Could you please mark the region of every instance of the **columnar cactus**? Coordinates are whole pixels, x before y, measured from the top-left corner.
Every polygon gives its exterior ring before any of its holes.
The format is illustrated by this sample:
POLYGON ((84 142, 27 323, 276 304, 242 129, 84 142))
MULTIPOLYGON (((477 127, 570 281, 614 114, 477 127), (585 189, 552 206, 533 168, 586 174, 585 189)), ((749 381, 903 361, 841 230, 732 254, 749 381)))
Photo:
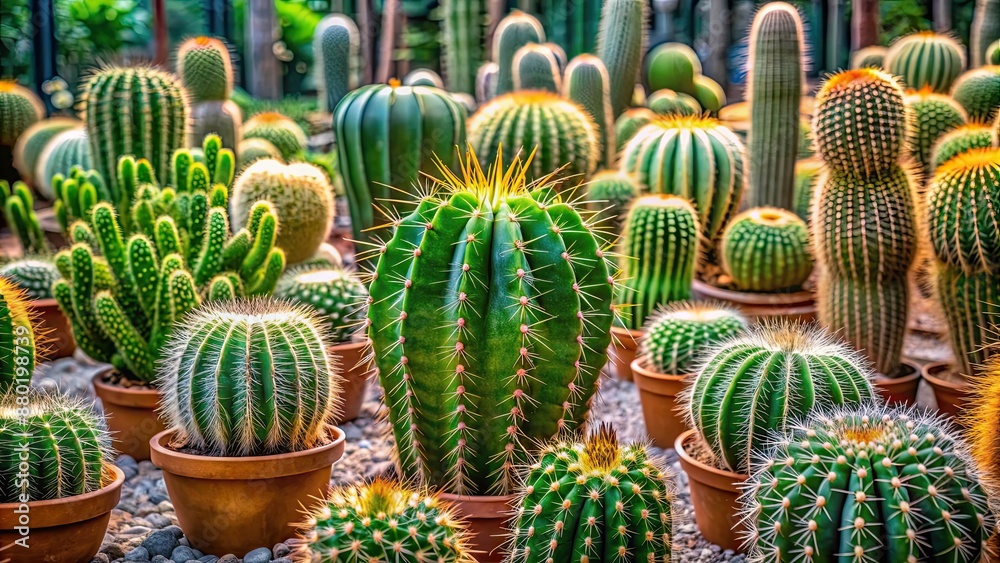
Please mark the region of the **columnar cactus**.
POLYGON ((654 92, 647 98, 646 103, 647 107, 659 115, 702 115, 702 108, 695 98, 687 94, 667 89, 662 89, 654 92))
POLYGON ((699 249, 699 225, 696 211, 686 199, 669 195, 657 194, 640 197, 630 206, 625 224, 620 259, 624 280, 616 300, 626 311, 624 320, 626 327, 635 330, 641 329, 650 315, 660 306, 689 298, 699 249))
POLYGON ((934 171, 946 162, 958 155, 977 148, 988 148, 994 145, 990 127, 986 125, 973 123, 958 127, 941 137, 933 147, 931 162, 934 171))
POLYGON ((11 187, 7 181, 0 179, 0 201, 7 224, 20 243, 26 253, 49 253, 50 249, 34 209, 34 199, 28 186, 19 180, 11 187))
POLYGON ((352 273, 341 268, 333 267, 326 268, 311 266, 304 266, 287 271, 279 281, 274 293, 275 297, 287 300, 313 309, 318 314, 318 320, 325 323, 330 343, 341 343, 350 341, 352 336, 362 325, 366 315, 364 304, 368 294, 365 285, 352 273))
POLYGON ((639 78, 643 54, 646 46, 646 24, 648 3, 642 0, 606 0, 603 5, 597 41, 596 54, 601 58, 608 70, 610 78, 612 108, 616 118, 628 107, 634 87, 639 78))
POLYGON ((229 100, 233 87, 233 68, 228 49, 222 41, 209 37, 200 36, 186 40, 177 50, 177 72, 191 100, 191 125, 188 138, 188 146, 199 146, 206 135, 213 133, 219 135, 225 147, 236 149, 243 117, 238 106, 229 100))
POLYGON ((578 104, 589 114, 597 128, 598 140, 600 144, 600 165, 613 166, 616 153, 615 143, 614 120, 610 98, 610 77, 604 64, 596 55, 582 54, 572 59, 567 66, 562 84, 562 96, 578 104))
POLYGON ((518 49, 513 60, 513 78, 515 90, 542 90, 555 93, 560 93, 562 77, 556 57, 547 46, 530 43, 518 49))
POLYGON ((607 425, 603 425, 580 442, 558 442, 546 446, 538 455, 538 461, 530 466, 513 525, 509 562, 514 563, 543 563, 549 561, 589 561, 595 563, 632 563, 671 560, 673 547, 673 489, 664 482, 671 476, 643 444, 620 445, 614 429, 607 425))
POLYGON ((0 266, 0 277, 5 278, 26 293, 27 298, 33 300, 52 299, 52 287, 55 281, 60 278, 60 273, 53 262, 45 259, 33 258, 24 258, 0 266))
POLYGON ((934 145, 943 135, 968 121, 966 110, 950 97, 932 92, 928 87, 910 94, 904 100, 913 115, 913 125, 908 130, 907 136, 909 145, 913 155, 920 163, 925 173, 929 175, 933 173, 932 164, 932 150, 934 145))
POLYGON ((750 127, 747 141, 750 163, 749 197, 748 205, 754 207, 768 206, 789 209, 793 206, 794 192, 794 170, 799 148, 797 132, 800 124, 800 101, 805 81, 803 60, 803 26, 797 8, 784 2, 772 2, 764 5, 757 13, 751 28, 747 84, 747 95, 750 106, 750 127))
MULTIPOLYGON (((33 375, 36 359, 36 343, 32 323, 32 315, 28 305, 28 296, 25 290, 16 285, 16 280, 11 280, 0 273, 0 398, 20 384, 26 385, 33 375)), ((8 488, 0 488, 6 494, 8 488)))
POLYGON ((1000 61, 990 62, 987 58, 990 46, 1000 41, 1000 3, 996 0, 976 0, 974 15, 970 33, 970 49, 972 68, 976 68, 988 64, 1000 64, 1000 61))
POLYGON ((870 46, 858 50, 851 55, 850 64, 850 69, 875 68, 880 69, 883 67, 884 59, 888 49, 881 46, 870 46))
POLYGON ((642 127, 656 119, 657 114, 648 108, 642 107, 636 107, 625 110, 615 121, 615 151, 618 152, 622 151, 626 144, 642 127))
POLYGON ((607 259, 597 237, 573 206, 555 199, 551 189, 528 192, 526 181, 531 166, 515 158, 510 167, 502 168, 503 157, 497 153, 495 165, 485 173, 471 154, 460 175, 447 174, 436 195, 422 200, 415 211, 398 223, 391 239, 383 246, 369 290, 369 329, 403 476, 438 486, 451 493, 474 495, 512 493, 519 467, 526 462, 529 445, 584 424, 601 369, 606 362, 613 313, 611 302, 616 271, 607 259))
POLYGON ((442 31, 443 68, 448 82, 449 91, 471 94, 474 92, 474 82, 478 68, 486 60, 485 39, 486 31, 484 24, 488 10, 487 2, 483 0, 444 0, 441 6, 444 13, 442 31))
POLYGON ((542 0, 539 4, 537 10, 542 19, 547 37, 550 41, 564 49, 570 57, 575 57, 581 54, 592 53, 596 44, 601 14, 602 0, 586 0, 582 1, 568 0, 542 0))
POLYGON ((348 485, 332 490, 321 503, 311 508, 305 521, 299 525, 302 530, 299 538, 293 541, 297 560, 336 563, 365 560, 393 561, 398 559, 401 553, 406 554, 406 560, 448 563, 471 563, 475 561, 466 548, 467 536, 464 525, 448 505, 427 490, 411 488, 394 481, 378 478, 369 483, 348 485))
POLYGON ((421 86, 403 87, 393 80, 389 85, 369 85, 349 93, 340 103, 334 116, 334 131, 337 142, 338 160, 347 194, 355 237, 359 240, 366 240, 371 236, 363 231, 393 220, 397 216, 411 210, 412 206, 395 203, 401 200, 420 198, 426 180, 421 173, 434 173, 438 159, 452 169, 457 168, 458 154, 456 147, 466 146, 466 111, 452 97, 439 89, 421 86), (376 208, 387 208, 389 215, 377 214, 376 208), (378 159, 373 157, 372 147, 380 147, 378 159))
POLYGON ((54 117, 36 122, 24 131, 19 137, 13 148, 13 165, 18 171, 22 180, 32 186, 37 186, 40 178, 36 177, 39 160, 49 142, 60 133, 67 130, 82 127, 82 122, 76 118, 54 117))
POLYGON ((695 77, 701 75, 702 67, 697 54, 688 45, 681 43, 664 43, 653 48, 646 57, 645 66, 646 83, 652 91, 664 89, 685 93, 693 93, 695 86, 695 77))
POLYGON ((249 139, 260 138, 269 142, 280 151, 283 160, 289 161, 300 156, 306 148, 307 138, 305 131, 292 119, 277 112, 266 112, 255 115, 244 123, 242 134, 242 139, 249 139))
POLYGON ((324 17, 317 25, 313 35, 313 49, 315 64, 319 74, 317 81, 318 97, 321 111, 330 113, 334 112, 339 102, 349 91, 357 86, 361 61, 361 42, 360 33, 356 24, 351 18, 343 14, 331 14, 324 17))
POLYGON ((797 162, 796 166, 795 189, 795 194, 793 211, 802 219, 808 223, 811 218, 813 194, 821 173, 823 165, 822 161, 816 158, 807 158, 797 162))
POLYGON ((677 195, 694 203, 705 240, 714 243, 741 203, 746 179, 744 147, 734 134, 715 119, 695 116, 663 116, 640 129, 626 145, 622 152, 619 165, 623 172, 633 174, 649 192, 677 195), (671 155, 667 159, 657 155, 671 155))
POLYGON ((978 470, 957 430, 944 420, 915 410, 868 405, 818 413, 789 427, 786 436, 758 455, 754 473, 744 487, 745 520, 754 532, 746 539, 752 560, 780 562, 834 560, 841 558, 857 561, 947 561, 966 563, 988 560, 987 541, 994 532, 987 496, 979 481, 978 470))
POLYGON ((660 308, 649 318, 645 327, 645 333, 639 341, 637 356, 645 366, 662 374, 686 375, 696 373, 701 354, 742 333, 748 325, 746 318, 737 311, 715 303, 680 301, 660 308))
POLYGON ((295 452, 315 447, 327 439, 328 426, 338 410, 341 379, 327 353, 323 325, 310 310, 266 299, 216 301, 194 311, 179 324, 166 345, 167 354, 160 366, 158 384, 162 394, 161 408, 169 426, 179 429, 178 439, 189 446, 222 456, 245 456, 295 452), (210 380, 212 385, 198 384, 210 380))
POLYGON ((871 374, 858 355, 817 328, 789 324, 752 327, 742 335, 727 341, 712 349, 688 391, 687 414, 691 427, 696 429, 720 464, 733 472, 748 473, 753 467, 753 452, 761 448, 776 431, 784 433, 814 409, 824 409, 840 406, 856 406, 875 402, 876 393, 870 382, 871 374))
POLYGON ((605 228, 612 238, 620 234, 627 215, 628 209, 632 202, 640 193, 640 187, 633 177, 617 170, 604 170, 597 173, 585 184, 587 204, 588 209, 595 213, 596 223, 599 227, 605 228))
POLYGON ((975 123, 990 124, 1000 112, 1000 65, 992 65, 971 70, 961 75, 952 87, 951 95, 957 103, 963 107, 968 114, 969 120, 975 123))
POLYGON ((775 208, 753 208, 736 216, 722 234, 720 249, 723 270, 730 276, 739 290, 757 292, 772 292, 799 288, 809 277, 813 269, 813 260, 810 253, 809 230, 805 222, 791 211, 775 208))
POLYGON ((590 117, 580 106, 555 94, 542 91, 523 91, 498 97, 480 108, 469 120, 469 140, 478 155, 496 155, 502 145, 506 165, 513 161, 520 150, 523 157, 535 152, 528 179, 538 179, 563 166, 562 175, 577 183, 586 179, 596 168, 599 156, 599 141, 596 127, 590 117))
POLYGON ((44 107, 36 95, 29 89, 21 86, 10 80, 0 80, 0 147, 5 147, 9 150, 13 148, 19 136, 27 130, 30 126, 44 117, 44 107))
POLYGON ((59 396, 40 395, 32 391, 27 395, 11 393, 0 397, 0 503, 23 503, 25 495, 32 502, 63 498, 98 491, 104 484, 104 464, 112 462, 111 440, 103 420, 93 414, 90 408, 59 396), (31 471, 19 471, 19 467, 30 467, 31 471))
POLYGON ((935 92, 947 94, 956 78, 966 67, 965 49, 958 41, 949 36, 929 31, 921 31, 900 38, 894 42, 885 55, 883 67, 888 72, 899 77, 908 88, 918 90, 927 86, 935 92))
POLYGON ((492 96, 498 96, 514 91, 514 58, 519 49, 530 43, 540 44, 545 42, 545 33, 541 23, 534 17, 518 10, 514 10, 499 22, 494 33, 492 49, 492 60, 498 65, 495 91, 492 96))
POLYGON ((90 141, 83 126, 59 133, 48 143, 37 161, 36 170, 36 188, 42 196, 50 200, 56 199, 57 195, 53 186, 52 179, 57 175, 68 176, 73 167, 77 166, 88 170, 92 168, 90 141))

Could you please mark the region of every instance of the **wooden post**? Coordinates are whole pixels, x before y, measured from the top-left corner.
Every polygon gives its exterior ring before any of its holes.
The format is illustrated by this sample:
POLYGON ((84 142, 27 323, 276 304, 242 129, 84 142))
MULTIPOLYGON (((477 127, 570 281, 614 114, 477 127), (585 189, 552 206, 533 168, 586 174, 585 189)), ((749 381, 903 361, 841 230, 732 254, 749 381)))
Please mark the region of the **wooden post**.
POLYGON ((878 45, 879 41, 880 5, 878 0, 852 0, 851 47, 852 52, 868 46, 878 45))
POLYGON ((33 69, 34 87, 40 98, 44 101, 47 113, 51 113, 55 109, 51 103, 50 97, 43 90, 43 84, 57 75, 56 57, 57 47, 57 40, 55 34, 55 17, 53 0, 31 0, 30 7, 31 23, 35 33, 32 38, 33 56, 33 69))
POLYGON ((167 25, 166 7, 165 6, 166 0, 152 0, 154 33, 154 63, 165 68, 167 67, 169 48, 169 39, 167 25))
POLYGON ((247 0, 246 25, 247 47, 246 73, 248 77, 247 88, 250 94, 260 99, 279 99, 282 94, 282 73, 281 64, 275 56, 273 50, 275 42, 276 18, 273 0, 247 0))
POLYGON ((377 71, 375 79, 377 83, 387 83, 390 77, 392 70, 392 56, 396 39, 396 32, 398 21, 398 14, 400 10, 400 0, 384 0, 383 7, 382 24, 380 42, 380 49, 377 71))
POLYGON ((373 68, 372 61, 374 57, 374 28, 373 24, 371 0, 358 0, 357 5, 357 22, 361 36, 361 53, 362 75, 362 84, 370 84, 373 80, 373 68))

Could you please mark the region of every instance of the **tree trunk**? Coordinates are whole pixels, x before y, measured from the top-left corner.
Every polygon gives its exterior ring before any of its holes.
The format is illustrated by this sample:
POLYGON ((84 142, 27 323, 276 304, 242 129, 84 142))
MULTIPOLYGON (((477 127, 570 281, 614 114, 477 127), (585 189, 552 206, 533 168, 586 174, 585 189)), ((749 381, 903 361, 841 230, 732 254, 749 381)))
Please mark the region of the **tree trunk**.
POLYGON ((167 29, 166 0, 152 0, 153 13, 155 50, 154 55, 154 63, 166 68, 168 60, 169 46, 169 38, 167 29))
POLYGON ((868 46, 878 45, 879 38, 880 9, 878 0, 852 0, 852 21, 851 48, 852 52, 868 46))
POLYGON ((373 80, 373 67, 372 62, 374 54, 374 32, 372 18, 372 8, 369 0, 358 0, 357 22, 361 36, 361 53, 362 75, 362 84, 370 84, 373 80))
POLYGON ((246 13, 247 55, 246 69, 248 77, 247 88, 250 94, 260 99, 279 99, 282 94, 282 71, 281 66, 273 51, 275 40, 276 18, 273 0, 248 0, 246 13))

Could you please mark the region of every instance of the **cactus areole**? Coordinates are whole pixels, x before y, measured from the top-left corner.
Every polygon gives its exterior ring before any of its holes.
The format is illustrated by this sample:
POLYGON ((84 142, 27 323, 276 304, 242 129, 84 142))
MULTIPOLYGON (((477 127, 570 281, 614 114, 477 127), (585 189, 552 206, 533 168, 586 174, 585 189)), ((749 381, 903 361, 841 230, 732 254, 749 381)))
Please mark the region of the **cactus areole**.
POLYGON ((584 212, 553 197, 549 177, 531 185, 525 181, 531 163, 517 158, 505 169, 499 151, 494 165, 485 172, 471 152, 456 175, 442 165, 437 195, 424 198, 413 213, 397 222, 392 238, 383 246, 371 284, 368 322, 402 473, 460 495, 511 494, 516 481, 516 468, 527 462, 527 447, 585 423, 610 338, 615 268, 606 258, 584 212))

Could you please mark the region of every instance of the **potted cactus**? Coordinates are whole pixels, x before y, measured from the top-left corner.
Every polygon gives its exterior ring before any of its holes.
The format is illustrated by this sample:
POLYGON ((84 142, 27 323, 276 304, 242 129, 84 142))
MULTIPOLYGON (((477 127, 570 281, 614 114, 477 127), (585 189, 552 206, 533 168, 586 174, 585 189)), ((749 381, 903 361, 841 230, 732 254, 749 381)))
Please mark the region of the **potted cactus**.
POLYGON ((45 335, 45 342, 48 350, 47 357, 55 359, 71 356, 76 348, 68 318, 60 309, 52 293, 53 284, 60 276, 59 271, 49 257, 40 256, 13 261, 0 266, 0 276, 7 279, 16 286, 25 291, 28 302, 27 306, 35 318, 35 325, 38 332, 45 335))
POLYGON ((400 475, 443 490, 443 499, 454 502, 458 513, 470 519, 473 547, 486 554, 479 561, 498 561, 499 532, 516 490, 518 468, 526 462, 534 444, 585 424, 601 369, 607 361, 616 271, 591 227, 574 206, 560 201, 551 188, 551 175, 529 190, 530 163, 517 158, 506 168, 501 153, 486 172, 471 151, 458 176, 441 167, 442 179, 435 195, 424 199, 413 213, 401 219, 380 254, 369 290, 369 331, 395 441, 400 475))
POLYGON ((713 348, 686 393, 684 403, 691 430, 682 433, 675 442, 681 465, 688 476, 697 524, 704 538, 727 549, 739 549, 739 542, 733 529, 746 530, 738 515, 739 484, 745 481, 753 466, 754 454, 774 433, 787 431, 796 421, 814 410, 846 405, 855 406, 875 402, 876 393, 870 382, 871 372, 859 355, 817 328, 783 323, 769 326, 755 325, 744 333, 713 348))
POLYGON ((279 281, 274 293, 275 297, 285 299, 313 309, 325 323, 331 344, 328 353, 338 361, 343 379, 341 414, 334 422, 338 424, 356 419, 360 414, 368 386, 367 382, 373 373, 372 358, 370 353, 371 341, 358 331, 364 327, 367 289, 355 274, 340 267, 326 265, 312 266, 307 264, 287 271, 279 281))
POLYGON ((159 365, 158 385, 162 393, 160 409, 169 426, 150 440, 151 460, 161 469, 180 524, 192 546, 209 554, 245 553, 262 544, 272 545, 293 535, 300 507, 327 492, 332 465, 343 455, 345 434, 331 423, 339 411, 340 376, 327 352, 325 324, 307 309, 264 298, 211 301, 188 314, 166 340, 165 349, 170 351, 159 365), (227 523, 226 533, 220 533, 219 522, 227 523))
POLYGON ((682 301, 659 308, 648 320, 638 344, 638 353, 630 368, 638 390, 647 432, 655 446, 666 449, 672 447, 678 435, 687 428, 678 398, 693 375, 703 352, 743 332, 747 325, 745 317, 736 310, 718 303, 682 301))

